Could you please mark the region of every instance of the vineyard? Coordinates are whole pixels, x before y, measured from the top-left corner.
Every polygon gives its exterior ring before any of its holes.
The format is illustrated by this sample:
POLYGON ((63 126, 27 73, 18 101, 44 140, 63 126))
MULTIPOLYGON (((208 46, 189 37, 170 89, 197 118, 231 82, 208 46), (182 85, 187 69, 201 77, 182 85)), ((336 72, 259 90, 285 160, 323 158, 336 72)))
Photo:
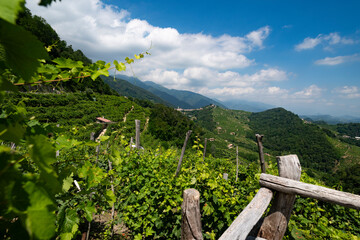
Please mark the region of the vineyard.
MULTIPOLYGON (((203 225, 203 235, 205 239, 217 239, 226 230, 236 217, 252 199, 259 188, 259 166, 252 150, 254 143, 247 139, 240 143, 245 152, 239 154, 241 162, 237 180, 234 156, 227 158, 214 157, 210 153, 204 156, 202 130, 185 116, 164 106, 147 103, 142 106, 127 98, 108 94, 101 94, 85 90, 75 93, 19 92, 19 88, 44 86, 48 89, 56 88, 59 83, 98 81, 100 75, 109 76, 109 70, 123 71, 129 65, 144 57, 147 52, 136 55, 123 61, 87 63, 71 59, 61 58, 50 59, 42 43, 16 23, 17 16, 24 10, 24 0, 0 2, 0 101, 1 105, 0 124, 0 232, 1 239, 176 239, 180 239, 182 192, 188 188, 196 188, 200 193, 201 221, 203 225), (188 129, 193 131, 179 175, 175 177, 180 153, 179 148, 188 129), (94 121, 98 117, 109 119, 113 122, 106 133, 95 141, 90 140, 91 132, 99 133, 104 126, 94 121), (143 149, 133 149, 130 138, 135 136, 135 120, 140 120, 143 149), (222 177, 225 172, 229 175, 227 181, 222 177), (98 218, 107 220, 99 223, 98 218)), ((358 211, 309 199, 297 198, 285 239, 360 239, 360 217, 358 211)), ((268 172, 277 176, 277 168, 274 156, 267 156, 268 172)), ((319 185, 324 184, 303 173, 301 181, 319 185)), ((244 135, 243 129, 239 128, 231 130, 240 135, 244 135)), ((52 0, 41 0, 40 5, 48 6, 52 0)), ((247 114, 241 113, 235 117, 244 118, 247 114)), ((208 125, 216 126, 216 122, 208 125)))

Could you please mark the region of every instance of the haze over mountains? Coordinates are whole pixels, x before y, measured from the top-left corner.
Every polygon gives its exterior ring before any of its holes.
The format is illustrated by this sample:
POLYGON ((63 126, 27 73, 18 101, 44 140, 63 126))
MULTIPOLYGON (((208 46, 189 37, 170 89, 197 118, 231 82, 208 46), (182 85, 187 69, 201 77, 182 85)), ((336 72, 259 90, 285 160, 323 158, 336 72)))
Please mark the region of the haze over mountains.
MULTIPOLYGON (((169 89, 151 81, 142 81, 135 77, 131 77, 124 75, 118 74, 115 79, 112 77, 102 77, 105 83, 122 95, 123 95, 162 104, 176 108, 191 109, 196 109, 213 104, 224 108, 236 110, 242 110, 250 112, 259 112, 278 107, 269 104, 244 100, 234 100, 222 101, 213 99, 194 92, 181 90, 169 89)), ((360 119, 352 116, 344 116, 336 117, 328 115, 302 115, 301 117, 309 121, 323 121, 329 124, 356 122, 360 122, 360 119)))

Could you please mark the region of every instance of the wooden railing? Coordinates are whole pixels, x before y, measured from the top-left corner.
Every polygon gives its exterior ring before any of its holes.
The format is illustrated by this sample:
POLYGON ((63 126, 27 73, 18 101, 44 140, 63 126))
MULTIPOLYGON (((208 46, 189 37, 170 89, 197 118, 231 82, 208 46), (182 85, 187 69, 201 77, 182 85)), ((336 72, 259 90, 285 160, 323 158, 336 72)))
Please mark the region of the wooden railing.
MULTIPOLYGON (((283 238, 289 221, 295 200, 296 195, 312 198, 360 210, 360 196, 315 185, 300 182, 301 168, 299 160, 296 155, 290 155, 277 157, 279 172, 279 176, 275 176, 264 173, 260 174, 260 183, 261 187, 253 199, 239 215, 222 235, 219 240, 233 240, 254 239, 258 240, 265 239, 270 240, 274 239, 278 240, 283 238), (274 195, 273 190, 277 192, 273 200, 272 206, 267 216, 263 219, 262 217, 269 205, 274 195)), ((182 206, 182 226, 181 239, 184 240, 197 239, 195 240, 203 239, 201 231, 200 210, 200 206, 199 202, 200 194, 194 189, 188 189, 184 191, 184 203, 182 206)))

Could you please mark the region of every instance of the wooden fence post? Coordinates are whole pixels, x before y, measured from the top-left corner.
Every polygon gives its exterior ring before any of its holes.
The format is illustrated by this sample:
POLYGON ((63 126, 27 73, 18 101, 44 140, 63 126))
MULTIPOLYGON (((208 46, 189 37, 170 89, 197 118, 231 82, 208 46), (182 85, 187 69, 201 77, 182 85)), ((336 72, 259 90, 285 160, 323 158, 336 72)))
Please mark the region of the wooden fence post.
POLYGON ((175 177, 177 177, 180 171, 182 162, 184 156, 187 143, 188 139, 189 139, 190 135, 192 132, 192 130, 189 130, 186 134, 186 136, 182 150, 180 158, 178 164, 177 169, 175 175, 175 177))
POLYGON ((260 163, 261 167, 261 171, 262 173, 266 173, 266 170, 264 157, 262 141, 263 135, 258 134, 254 135, 256 136, 257 144, 258 144, 259 154, 260 163))
POLYGON ((140 149, 140 120, 135 120, 136 132, 135 140, 135 144, 137 149, 140 149))
MULTIPOLYGON (((258 236, 270 240, 281 240, 286 232, 287 227, 291 214, 295 200, 296 196, 295 194, 289 194, 277 192, 268 216, 265 218, 263 223, 259 231, 258 236)), ((299 160, 297 155, 289 155, 277 157, 279 172, 280 177, 288 178, 290 179, 299 181, 301 174, 301 168, 299 160)))
POLYGON ((204 146, 203 157, 203 161, 205 161, 206 153, 207 142, 207 138, 205 138, 204 146))
POLYGON ((201 223, 200 204, 200 193, 195 189, 186 189, 183 193, 183 202, 181 207, 182 209, 182 215, 181 236, 181 240, 203 240, 201 223))
POLYGON ((95 132, 91 132, 90 135, 90 140, 93 141, 95 140, 95 132))
POLYGON ((224 178, 227 182, 228 178, 228 173, 223 173, 223 180, 224 178))
POLYGON ((239 166, 238 151, 238 146, 236 146, 236 180, 235 180, 237 183, 238 179, 239 166))

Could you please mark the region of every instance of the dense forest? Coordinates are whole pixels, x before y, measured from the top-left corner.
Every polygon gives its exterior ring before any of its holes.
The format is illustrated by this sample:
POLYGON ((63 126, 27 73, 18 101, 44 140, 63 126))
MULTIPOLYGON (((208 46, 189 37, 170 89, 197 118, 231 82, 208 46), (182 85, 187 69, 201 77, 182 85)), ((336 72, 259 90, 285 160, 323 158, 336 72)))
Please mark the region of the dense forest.
POLYGON ((292 153, 297 154, 302 157, 300 158, 302 166, 326 172, 330 172, 334 167, 336 163, 340 160, 340 155, 333 146, 327 139, 326 134, 316 125, 304 123, 298 116, 281 108, 277 108, 258 113, 253 113, 250 117, 250 125, 254 132, 263 134, 266 137, 264 141, 264 146, 272 151, 277 155, 284 155, 292 153))

